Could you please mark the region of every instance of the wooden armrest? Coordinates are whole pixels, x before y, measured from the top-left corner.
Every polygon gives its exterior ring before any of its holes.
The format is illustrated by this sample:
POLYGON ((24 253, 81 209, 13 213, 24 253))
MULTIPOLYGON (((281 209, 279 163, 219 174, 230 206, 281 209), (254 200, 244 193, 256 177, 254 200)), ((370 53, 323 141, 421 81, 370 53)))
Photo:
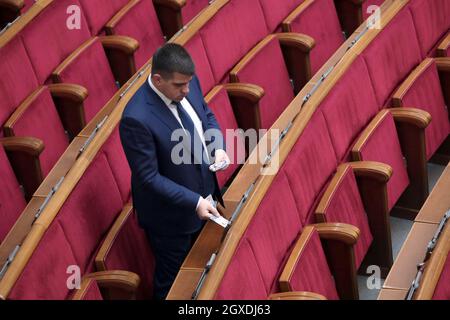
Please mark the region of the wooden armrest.
POLYGON ((393 171, 391 166, 387 164, 379 162, 373 161, 354 161, 347 164, 352 167, 354 173, 357 178, 366 178, 374 180, 383 183, 387 183, 391 176, 393 171))
POLYGON ((8 153, 23 153, 30 156, 37 157, 41 154, 44 149, 44 145, 43 141, 37 138, 33 137, 3 137, 5 138, 0 138, 0 142, 8 153))
POLYGON ((173 9, 174 10, 179 10, 186 5, 186 0, 153 0, 153 3, 156 5, 162 6, 173 9))
POLYGON ((298 291, 296 292, 289 292, 275 293, 270 295, 268 299, 271 300, 328 300, 324 296, 317 293, 310 292, 304 291, 298 291))
POLYGON ((76 84, 64 83, 59 83, 55 84, 49 84, 48 87, 53 98, 57 98, 71 101, 75 103, 83 103, 88 96, 88 90, 84 87, 80 85, 76 84))
POLYGON ((24 0, 0 0, 0 7, 6 8, 13 11, 20 11, 25 5, 24 0))
POLYGON ((446 57, 447 55, 447 50, 449 49, 450 45, 450 31, 439 45, 437 49, 437 56, 440 57, 446 57))
POLYGON ((223 85, 230 97, 243 98, 253 103, 258 103, 265 94, 265 92, 263 88, 259 86, 254 84, 244 83, 229 83, 223 85))
POLYGON ((349 224, 341 223, 318 223, 314 225, 319 234, 320 238, 326 240, 335 240, 343 243, 347 245, 354 245, 359 238, 360 230, 355 226, 349 224))
POLYGON ((139 47, 140 45, 138 41, 128 36, 118 35, 109 35, 107 36, 101 36, 99 37, 102 44, 106 50, 118 50, 128 55, 133 55, 139 47))
POLYGON ((284 33, 277 33, 276 36, 282 46, 295 48, 300 50, 301 52, 305 53, 309 53, 315 46, 315 40, 311 37, 305 34, 286 32, 284 33))
POLYGON ((106 267, 105 261, 110 249, 118 235, 121 230, 129 217, 133 212, 133 208, 131 204, 126 204, 110 229, 106 237, 95 258, 95 263, 97 270, 103 271, 107 270, 107 265, 106 267))
POLYGON ((431 115, 424 110, 416 108, 404 107, 399 108, 390 108, 389 110, 394 118, 395 122, 406 123, 417 127, 418 128, 424 129, 428 126, 431 121, 431 115))
POLYGON ((109 300, 124 299, 131 299, 135 298, 135 295, 140 283, 140 279, 138 275, 132 272, 120 270, 112 270, 108 271, 102 271, 89 274, 84 277, 86 279, 91 279, 97 282, 98 286, 102 291, 105 298, 109 300))
POLYGON ((437 57, 439 58, 434 58, 437 68, 440 74, 441 73, 449 73, 450 71, 450 57, 437 57))

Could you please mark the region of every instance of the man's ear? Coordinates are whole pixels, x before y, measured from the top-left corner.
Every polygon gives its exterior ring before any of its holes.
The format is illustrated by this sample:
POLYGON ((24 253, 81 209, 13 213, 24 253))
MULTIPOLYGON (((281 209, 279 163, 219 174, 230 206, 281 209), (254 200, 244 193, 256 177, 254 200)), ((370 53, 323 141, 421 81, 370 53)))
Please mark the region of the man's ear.
POLYGON ((162 76, 160 74, 156 73, 157 74, 152 74, 152 79, 154 83, 154 84, 159 85, 161 84, 162 76))

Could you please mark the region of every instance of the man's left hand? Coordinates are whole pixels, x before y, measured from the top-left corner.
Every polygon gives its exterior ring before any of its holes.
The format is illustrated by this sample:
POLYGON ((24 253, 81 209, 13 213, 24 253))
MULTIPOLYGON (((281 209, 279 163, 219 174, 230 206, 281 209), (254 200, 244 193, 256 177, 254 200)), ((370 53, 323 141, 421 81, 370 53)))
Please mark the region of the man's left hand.
POLYGON ((217 149, 215 152, 215 164, 219 164, 220 162, 225 161, 226 165, 220 170, 225 170, 229 165, 230 164, 230 160, 226 152, 222 149, 217 149))

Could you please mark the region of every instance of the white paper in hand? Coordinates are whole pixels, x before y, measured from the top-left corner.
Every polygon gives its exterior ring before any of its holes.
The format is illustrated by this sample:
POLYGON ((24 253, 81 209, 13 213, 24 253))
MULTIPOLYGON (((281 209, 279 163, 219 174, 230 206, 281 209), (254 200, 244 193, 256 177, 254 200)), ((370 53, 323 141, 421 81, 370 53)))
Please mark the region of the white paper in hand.
MULTIPOLYGON (((225 228, 228 226, 229 222, 228 220, 221 216, 217 217, 211 214, 210 219, 224 228, 225 228)), ((214 208, 218 207, 217 206, 217 202, 214 201, 211 195, 207 195, 209 196, 205 199, 207 200, 211 203, 214 208)))

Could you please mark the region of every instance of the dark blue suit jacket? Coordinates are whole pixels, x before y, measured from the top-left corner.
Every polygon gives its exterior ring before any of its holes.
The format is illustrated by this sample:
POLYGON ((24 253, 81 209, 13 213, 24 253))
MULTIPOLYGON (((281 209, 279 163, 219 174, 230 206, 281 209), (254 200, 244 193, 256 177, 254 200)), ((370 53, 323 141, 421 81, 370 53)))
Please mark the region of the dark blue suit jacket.
MULTIPOLYGON (((182 127, 158 95, 151 88, 147 81, 135 94, 124 110, 120 124, 120 135, 123 147, 132 172, 132 189, 133 201, 141 227, 154 234, 171 235, 192 233, 199 230, 201 226, 201 222, 196 213, 196 207, 200 195, 205 197, 211 194, 222 202, 216 176, 208 170, 208 164, 174 164, 171 158, 172 149, 180 142, 171 140, 172 131, 182 127)), ((219 129, 216 119, 204 100, 198 79, 195 75, 190 83, 190 91, 187 98, 199 117, 205 130, 212 128, 219 129)))

